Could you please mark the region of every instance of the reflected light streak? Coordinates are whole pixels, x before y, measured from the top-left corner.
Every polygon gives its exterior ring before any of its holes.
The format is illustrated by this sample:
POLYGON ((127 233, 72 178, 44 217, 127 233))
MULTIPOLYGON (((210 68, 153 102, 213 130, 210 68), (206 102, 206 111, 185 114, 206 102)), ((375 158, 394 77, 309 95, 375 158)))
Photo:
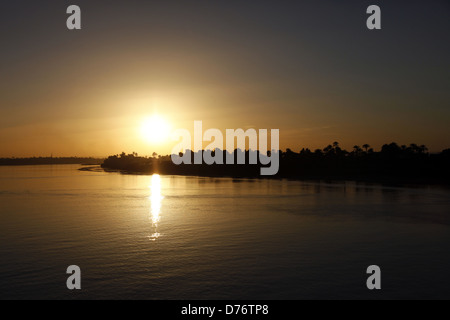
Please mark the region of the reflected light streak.
POLYGON ((154 241, 161 236, 157 231, 158 223, 161 217, 160 216, 163 197, 161 193, 161 178, 157 173, 152 176, 150 188, 151 190, 151 194, 149 198, 151 203, 151 215, 150 219, 152 220, 152 227, 154 228, 154 232, 150 237, 149 235, 150 240, 154 241))

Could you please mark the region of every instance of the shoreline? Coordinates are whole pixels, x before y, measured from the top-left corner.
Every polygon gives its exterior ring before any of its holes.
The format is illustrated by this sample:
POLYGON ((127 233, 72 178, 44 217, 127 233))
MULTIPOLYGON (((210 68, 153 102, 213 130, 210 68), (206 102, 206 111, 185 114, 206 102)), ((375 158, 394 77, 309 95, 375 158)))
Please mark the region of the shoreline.
POLYGON ((164 176, 181 176, 188 177, 211 178, 225 178, 243 180, 280 180, 297 181, 315 183, 336 183, 349 182, 365 184, 374 184, 392 187, 409 187, 413 188, 434 187, 450 188, 450 183, 445 181, 418 179, 411 179, 407 180, 389 177, 381 177, 377 178, 371 177, 349 177, 335 176, 323 177, 315 176, 301 177, 271 176, 251 176, 229 175, 213 175, 193 173, 192 174, 186 173, 163 173, 149 170, 148 172, 117 169, 105 168, 100 165, 96 165, 77 169, 80 171, 96 172, 117 173, 127 175, 146 175, 150 176, 154 174, 158 174, 164 176))

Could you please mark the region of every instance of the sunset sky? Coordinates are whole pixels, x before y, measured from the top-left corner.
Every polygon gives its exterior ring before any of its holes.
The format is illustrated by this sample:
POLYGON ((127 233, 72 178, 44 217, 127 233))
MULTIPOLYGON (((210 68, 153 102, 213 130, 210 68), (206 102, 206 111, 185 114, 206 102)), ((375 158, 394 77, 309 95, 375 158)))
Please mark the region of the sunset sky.
POLYGON ((123 151, 149 155, 153 153, 168 154, 176 142, 155 143, 145 140, 140 129, 146 118, 156 113, 174 129, 181 128, 192 130, 194 120, 202 120, 204 128, 273 128, 280 129, 280 147, 299 151, 302 147, 321 148, 337 140, 346 148, 367 143, 376 149, 389 142, 426 144, 434 153, 450 146, 450 1, 388 1, 139 1, 76 1, 3 1, 0 5, 0 157, 17 156, 105 156, 123 151), (69 31, 66 27, 66 8, 72 4, 80 5, 82 12, 82 31, 69 31), (366 7, 377 3, 382 9, 382 30, 369 31, 366 27, 366 7))

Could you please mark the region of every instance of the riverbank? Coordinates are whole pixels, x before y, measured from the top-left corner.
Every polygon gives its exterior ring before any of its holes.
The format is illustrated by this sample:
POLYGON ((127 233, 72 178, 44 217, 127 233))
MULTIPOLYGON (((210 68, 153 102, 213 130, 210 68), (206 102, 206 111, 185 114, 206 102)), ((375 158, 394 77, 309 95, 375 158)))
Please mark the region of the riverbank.
POLYGON ((374 184, 395 187, 413 187, 436 186, 450 188, 450 184, 448 180, 444 179, 425 179, 409 178, 405 177, 401 179, 387 176, 318 176, 306 176, 288 177, 279 175, 271 176, 260 176, 224 174, 221 175, 216 172, 215 174, 208 174, 208 172, 202 172, 201 170, 182 173, 166 172, 159 170, 153 170, 137 171, 122 169, 116 169, 104 168, 100 166, 90 166, 77 169, 81 171, 118 173, 126 175, 149 175, 158 174, 168 176, 183 176, 209 178, 230 178, 238 180, 246 179, 247 180, 261 179, 272 180, 285 180, 311 182, 315 183, 319 182, 330 183, 334 183, 351 182, 363 184, 374 184))
POLYGON ((0 166, 13 166, 36 165, 48 165, 69 164, 92 165, 99 165, 103 163, 105 159, 104 158, 82 157, 32 157, 30 158, 0 158, 0 166))

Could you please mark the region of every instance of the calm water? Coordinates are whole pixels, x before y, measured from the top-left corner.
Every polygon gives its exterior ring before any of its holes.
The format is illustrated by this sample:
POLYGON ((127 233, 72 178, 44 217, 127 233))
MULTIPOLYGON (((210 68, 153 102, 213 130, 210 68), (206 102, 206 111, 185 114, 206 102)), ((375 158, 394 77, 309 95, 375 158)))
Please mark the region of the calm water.
POLYGON ((111 173, 78 171, 79 166, 59 166, 0 167, 0 298, 67 299, 249 299, 380 298, 450 298, 450 190, 442 188, 402 188, 350 183, 312 183, 288 181, 246 180, 168 176, 140 176, 111 173), (372 292, 366 288, 366 268, 374 263, 382 268, 382 291, 372 292), (82 272, 82 291, 73 292, 66 289, 66 268, 70 265, 80 265, 82 272))

